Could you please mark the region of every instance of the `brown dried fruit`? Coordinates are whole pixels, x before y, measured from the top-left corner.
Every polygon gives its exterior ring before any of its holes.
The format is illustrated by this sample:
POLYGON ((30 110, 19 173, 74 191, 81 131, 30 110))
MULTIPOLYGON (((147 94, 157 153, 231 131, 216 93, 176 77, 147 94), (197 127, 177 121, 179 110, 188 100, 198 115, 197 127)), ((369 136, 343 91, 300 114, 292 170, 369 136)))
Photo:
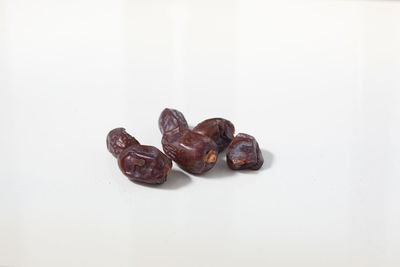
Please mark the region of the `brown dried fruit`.
POLYGON ((213 118, 204 121, 198 124, 193 130, 194 131, 207 136, 211 138, 218 146, 218 151, 220 152, 224 150, 229 144, 233 140, 234 136, 235 129, 233 124, 228 120, 221 118, 213 118))
POLYGON ((184 116, 180 111, 173 109, 165 108, 160 115, 159 120, 159 128, 162 134, 163 134, 176 128, 189 128, 186 120, 184 116))
POLYGON ((129 134, 128 134, 124 128, 115 128, 108 133, 106 142, 107 146, 107 148, 112 155, 117 158, 120 153, 125 149, 133 145, 139 145, 139 142, 133 137, 129 134))
POLYGON ((181 168, 191 173, 200 174, 210 170, 215 165, 217 158, 217 154, 218 148, 214 141, 208 137, 200 134, 188 129, 182 128, 177 128, 167 132, 163 135, 162 142, 163 149, 167 156, 177 163, 181 168))
POLYGON ((262 154, 256 139, 252 136, 243 133, 239 133, 232 141, 228 147, 226 155, 227 159, 227 163, 230 168, 234 170, 250 169, 255 170, 260 169, 264 162, 262 154))
POLYGON ((166 181, 167 176, 172 167, 172 161, 168 157, 155 147, 151 146, 138 145, 136 146, 131 146, 127 148, 119 155, 118 160, 118 164, 123 174, 127 176, 130 180, 138 182, 142 182, 152 184, 160 184, 166 181))

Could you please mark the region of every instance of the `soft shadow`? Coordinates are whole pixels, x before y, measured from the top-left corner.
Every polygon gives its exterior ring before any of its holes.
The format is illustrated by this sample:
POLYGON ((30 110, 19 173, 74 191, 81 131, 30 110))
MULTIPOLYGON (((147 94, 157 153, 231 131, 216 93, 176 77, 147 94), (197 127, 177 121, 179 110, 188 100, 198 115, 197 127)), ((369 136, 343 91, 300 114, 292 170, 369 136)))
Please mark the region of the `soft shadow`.
POLYGON ((262 154, 264 159, 264 163, 260 170, 265 170, 271 168, 272 165, 274 160, 274 156, 270 151, 263 149, 261 149, 262 154))
POLYGON ((268 170, 266 169, 270 169, 272 165, 274 160, 274 156, 273 155, 270 151, 263 149, 261 149, 262 154, 264 159, 264 162, 261 168, 257 170, 245 169, 247 170, 237 170, 236 172, 247 174, 252 174, 252 175, 268 170))
POLYGON ((215 165, 212 169, 205 173, 200 175, 195 175, 204 178, 214 178, 212 179, 219 178, 228 178, 233 176, 237 173, 235 171, 231 170, 227 164, 226 159, 226 151, 222 151, 224 152, 219 153, 216 164, 215 165))
POLYGON ((137 182, 133 182, 135 183, 142 186, 156 189, 173 190, 178 189, 187 185, 192 182, 190 178, 187 174, 183 172, 178 170, 172 169, 168 175, 167 178, 166 182, 160 185, 155 185, 137 182))
POLYGON ((177 189, 187 185, 192 182, 189 176, 185 173, 179 170, 172 169, 169 174, 167 178, 167 181, 162 185, 161 186, 162 189, 177 189))

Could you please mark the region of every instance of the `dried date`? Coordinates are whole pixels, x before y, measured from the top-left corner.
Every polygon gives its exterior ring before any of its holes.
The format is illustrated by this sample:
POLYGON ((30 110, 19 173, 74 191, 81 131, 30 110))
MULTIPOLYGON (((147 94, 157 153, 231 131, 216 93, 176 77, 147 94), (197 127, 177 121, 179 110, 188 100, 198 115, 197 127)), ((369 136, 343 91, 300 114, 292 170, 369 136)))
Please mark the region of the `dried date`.
POLYGON ((194 174, 201 174, 211 169, 216 164, 218 148, 214 141, 208 137, 188 129, 184 128, 175 128, 175 129, 167 132, 163 135, 162 144, 165 154, 178 164, 183 169, 194 174))
POLYGON ((117 158, 120 153, 125 149, 133 145, 139 145, 139 143, 134 137, 127 133, 125 129, 123 128, 115 128, 108 133, 106 141, 107 147, 107 148, 112 155, 117 158))
POLYGON ((207 136, 211 138, 218 146, 218 151, 220 152, 224 150, 229 144, 233 140, 234 136, 235 129, 233 124, 228 120, 221 118, 213 118, 204 121, 198 124, 193 130, 194 131, 207 136))
POLYGON ((226 155, 227 159, 227 163, 230 168, 234 170, 250 169, 255 170, 260 169, 264 162, 262 154, 258 144, 256 140, 253 136, 243 133, 239 133, 232 141, 228 146, 226 155))
POLYGON ((174 109, 166 108, 165 108, 160 115, 159 120, 159 128, 162 134, 163 134, 176 128, 189 128, 186 120, 183 114, 179 111, 174 109))
POLYGON ((140 182, 152 184, 160 184, 165 182, 168 174, 172 167, 172 161, 168 157, 155 147, 142 145, 135 146, 131 146, 122 151, 118 158, 118 164, 120 169, 126 177, 127 176, 131 181, 140 182))

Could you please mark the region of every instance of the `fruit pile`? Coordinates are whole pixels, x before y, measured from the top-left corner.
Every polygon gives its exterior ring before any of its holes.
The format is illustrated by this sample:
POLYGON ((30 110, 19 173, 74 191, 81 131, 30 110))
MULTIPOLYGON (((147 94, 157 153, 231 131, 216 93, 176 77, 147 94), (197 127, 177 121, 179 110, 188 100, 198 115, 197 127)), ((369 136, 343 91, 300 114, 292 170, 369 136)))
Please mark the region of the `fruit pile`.
POLYGON ((165 108, 159 118, 159 128, 163 136, 161 142, 165 154, 153 146, 142 145, 123 128, 118 128, 111 130, 107 136, 107 147, 110 153, 118 159, 118 164, 123 174, 127 176, 131 181, 153 184, 161 184, 165 182, 168 174, 172 167, 173 160, 179 167, 188 172, 194 174, 201 174, 213 168, 216 163, 219 153, 226 149, 227 165, 234 170, 240 170, 247 169, 256 170, 260 169, 264 162, 262 154, 256 139, 251 135, 240 133, 234 136, 235 129, 233 124, 228 120, 221 118, 214 118, 203 121, 191 130, 183 114, 179 110, 165 108))

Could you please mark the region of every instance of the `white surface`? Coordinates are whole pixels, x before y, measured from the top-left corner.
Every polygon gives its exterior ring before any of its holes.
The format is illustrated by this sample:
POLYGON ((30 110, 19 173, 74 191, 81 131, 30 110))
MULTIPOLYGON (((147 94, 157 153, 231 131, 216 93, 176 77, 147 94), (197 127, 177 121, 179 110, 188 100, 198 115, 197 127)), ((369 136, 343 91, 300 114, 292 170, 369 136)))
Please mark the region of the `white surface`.
POLYGON ((400 193, 400 3, 396 1, 255 1, 251 0, 155 1, 50 1, 0 0, 0 163, 0 266, 364 266, 400 266, 400 193), (161 148, 157 120, 163 107, 173 107, 181 110, 192 125, 206 118, 220 116, 232 120, 238 131, 255 135, 269 162, 260 172, 235 172, 228 170, 223 161, 203 177, 188 175, 175 167, 166 184, 156 188, 131 183, 120 172, 113 157, 106 151, 105 136, 110 129, 122 125, 143 143, 161 148))

